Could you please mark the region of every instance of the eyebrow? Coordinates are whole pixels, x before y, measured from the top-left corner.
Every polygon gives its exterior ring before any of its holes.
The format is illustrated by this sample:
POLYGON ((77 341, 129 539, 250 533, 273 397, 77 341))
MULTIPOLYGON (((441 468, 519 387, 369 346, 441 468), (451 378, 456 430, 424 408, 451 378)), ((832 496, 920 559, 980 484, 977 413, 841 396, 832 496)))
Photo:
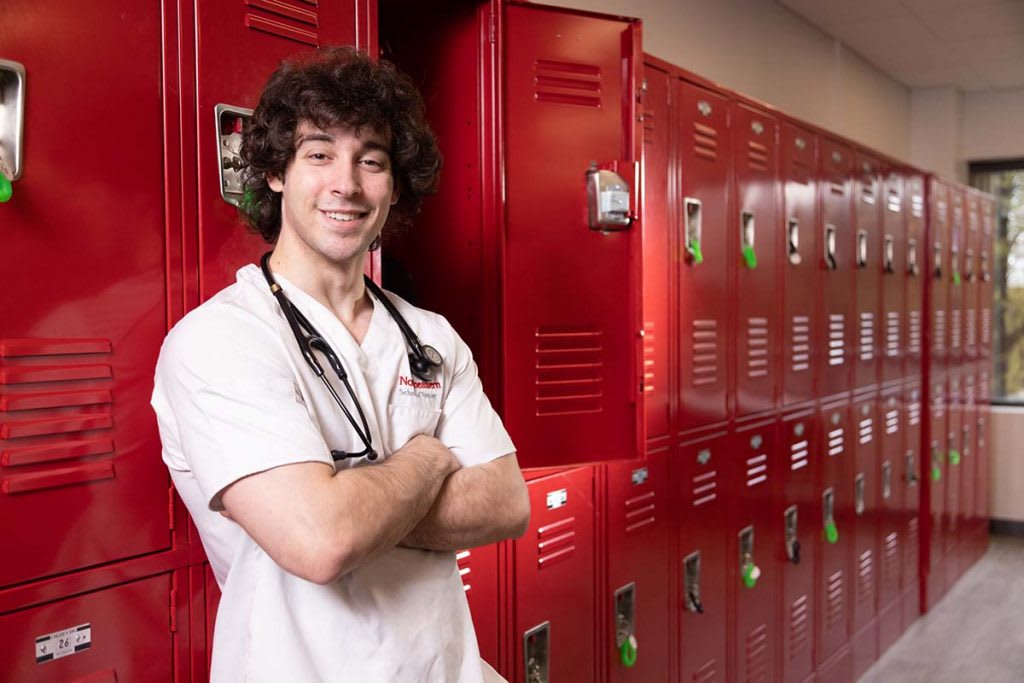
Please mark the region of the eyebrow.
MULTIPOLYGON (((304 144, 308 142, 320 142, 335 143, 335 137, 325 132, 314 132, 304 134, 297 140, 296 149, 300 148, 304 144)), ((362 141, 362 146, 365 151, 380 151, 386 154, 390 155, 390 150, 387 145, 373 139, 362 141)))

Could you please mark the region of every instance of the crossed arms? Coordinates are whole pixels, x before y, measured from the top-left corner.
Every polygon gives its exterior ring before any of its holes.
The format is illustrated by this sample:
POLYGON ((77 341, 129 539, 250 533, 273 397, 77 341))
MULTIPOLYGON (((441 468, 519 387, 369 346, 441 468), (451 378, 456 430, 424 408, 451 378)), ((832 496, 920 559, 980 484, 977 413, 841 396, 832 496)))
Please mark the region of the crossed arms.
POLYGON ((327 584, 398 545, 429 550, 458 550, 523 535, 529 520, 529 499, 514 453, 483 464, 462 468, 450 450, 434 437, 416 436, 381 464, 336 472, 329 466, 318 461, 285 465, 240 479, 223 490, 221 498, 227 515, 236 522, 285 570, 309 581, 327 584))

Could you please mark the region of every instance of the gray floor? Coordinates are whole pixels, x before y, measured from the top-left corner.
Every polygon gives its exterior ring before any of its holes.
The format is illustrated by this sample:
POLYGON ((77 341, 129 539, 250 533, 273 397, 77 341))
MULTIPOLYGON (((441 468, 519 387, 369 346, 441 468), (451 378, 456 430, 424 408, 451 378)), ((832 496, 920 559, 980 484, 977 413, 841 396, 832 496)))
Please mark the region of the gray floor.
POLYGON ((927 615, 918 619, 896 644, 860 679, 860 683, 1024 683, 1024 538, 993 535, 990 547, 985 556, 960 579, 947 596, 927 615))

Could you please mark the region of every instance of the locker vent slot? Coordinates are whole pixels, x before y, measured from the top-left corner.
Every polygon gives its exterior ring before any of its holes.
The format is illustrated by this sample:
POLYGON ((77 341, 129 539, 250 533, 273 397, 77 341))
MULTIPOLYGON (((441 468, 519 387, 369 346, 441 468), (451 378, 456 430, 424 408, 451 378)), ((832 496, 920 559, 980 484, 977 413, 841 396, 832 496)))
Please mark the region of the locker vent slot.
POLYGON ((749 317, 747 323, 747 377, 751 379, 767 377, 769 373, 768 348, 768 319, 760 317, 749 317))
POLYGON ((921 351, 921 336, 922 332, 921 323, 921 310, 913 310, 909 312, 908 349, 908 354, 912 357, 920 356, 921 351))
POLYGON ((832 194, 845 197, 846 191, 846 187, 844 182, 837 182, 833 181, 829 183, 829 189, 832 194))
POLYGON ((883 570, 882 585, 898 585, 899 581, 899 557, 900 553, 899 540, 899 536, 897 532, 892 532, 885 537, 883 541, 884 547, 883 570))
POLYGON ((768 171, 769 167, 769 151, 766 145, 748 139, 748 164, 751 169, 761 171, 768 171))
POLYGON ((924 215, 924 199, 922 195, 914 194, 911 198, 911 213, 914 218, 922 218, 924 215))
POLYGON ((909 567, 916 567, 918 563, 918 547, 919 521, 917 517, 914 517, 909 520, 907 527, 907 538, 904 547, 907 554, 906 561, 904 566, 909 567))
POLYGON ((873 600, 874 588, 873 554, 870 549, 865 551, 859 556, 857 564, 858 575, 857 590, 857 597, 859 603, 873 600))
POLYGON ((870 312, 861 312, 859 322, 860 322, 859 341, 859 357, 861 361, 868 362, 874 359, 874 314, 870 312))
POLYGON ((809 627, 809 615, 808 598, 806 594, 796 599, 792 604, 790 610, 790 637, 789 660, 794 659, 809 647, 808 631, 809 627))
POLYGON ((985 350, 987 351, 991 343, 991 329, 992 321, 991 308, 987 306, 982 309, 981 318, 981 342, 985 350))
POLYGON ((644 392, 651 393, 655 391, 656 352, 656 347, 655 324, 652 320, 644 323, 643 354, 643 368, 644 392))
POLYGON ((830 314, 828 336, 829 341, 828 362, 830 366, 837 366, 845 363, 845 318, 844 314, 830 314))
POLYGON ((795 315, 792 317, 791 336, 791 372, 804 372, 810 369, 811 333, 809 316, 795 315))
POLYGON ((540 570, 546 569, 574 556, 576 551, 575 540, 575 517, 570 517, 539 528, 537 534, 538 538, 537 547, 538 556, 537 563, 540 570))
POLYGON ((575 327, 547 327, 536 329, 536 413, 540 416, 597 413, 602 411, 603 384, 603 335, 600 329, 575 327))
POLYGON ((749 488, 759 485, 767 481, 768 477, 767 454, 760 454, 746 460, 746 486, 749 488))
POLYGON ((908 404, 908 422, 909 426, 916 426, 920 424, 921 412, 921 403, 917 399, 908 404))
POLYGON ((873 440, 873 419, 869 417, 861 419, 858 425, 859 430, 858 437, 859 443, 863 445, 869 443, 873 440))
POLYGON ((898 358, 900 354, 900 340, 901 336, 900 323, 900 312, 896 311, 887 312, 886 329, 886 340, 885 353, 888 358, 898 358))
POLYGON ((24 338, 0 340, 0 413, 8 413, 8 419, 0 425, 0 466, 13 467, 35 465, 91 457, 90 461, 43 472, 10 473, 3 479, 3 490, 9 493, 34 491, 113 477, 115 446, 113 438, 111 341, 106 339, 58 339, 24 338), (100 460, 92 456, 106 456, 100 460))
POLYGON ((762 624, 748 633, 746 640, 746 683, 762 683, 768 680, 769 673, 768 642, 768 625, 762 624))
POLYGON ((945 344, 946 328, 946 317, 944 309, 940 308, 934 311, 934 321, 933 350, 938 353, 944 353, 946 348, 945 344))
POLYGON ((902 209, 902 198, 898 190, 894 189, 890 189, 888 193, 887 205, 888 211, 896 213, 901 213, 902 209))
POLYGON ((274 35, 302 44, 318 47, 319 43, 317 5, 303 0, 245 0, 245 4, 249 7, 243 22, 244 26, 253 30, 274 35))
POLYGON ((967 349, 972 353, 976 350, 977 342, 977 312, 975 308, 968 308, 966 314, 966 341, 967 349))
POLYGON ((830 457, 838 455, 844 452, 844 429, 839 427, 828 432, 828 454, 830 457))
POLYGON ((830 629, 844 619, 844 582, 842 569, 827 577, 826 588, 826 595, 825 616, 826 628, 830 629))
POLYGON ((960 350, 962 343, 962 311, 958 308, 954 308, 951 313, 951 323, 950 346, 950 350, 960 350))
POLYGON ((627 534, 632 534, 653 524, 656 520, 655 514, 656 510, 655 491, 648 492, 625 500, 624 512, 625 530, 627 534))
POLYGON ((659 144, 660 140, 656 137, 655 133, 657 129, 656 122, 656 114, 652 111, 645 111, 643 115, 643 141, 645 145, 655 146, 659 144))
POLYGON ((899 430, 899 411, 895 409, 885 412, 885 431, 887 435, 897 434, 899 430))
POLYGON ((717 660, 714 659, 709 660, 694 673, 692 679, 694 683, 713 683, 718 680, 717 677, 717 660))
POLYGON ((806 467, 809 463, 809 440, 802 440, 791 445, 791 471, 795 471, 806 467))
POLYGON ((535 63, 535 99, 540 102, 575 105, 600 109, 602 105, 601 93, 602 73, 600 67, 588 64, 553 60, 538 59, 535 63))
POLYGON ((716 491, 717 487, 717 482, 716 480, 717 472, 713 470, 693 477, 692 482, 693 506, 697 507, 714 501, 717 497, 716 491))
POLYGON ((460 577, 463 583, 464 592, 468 593, 472 589, 471 578, 471 551, 465 550, 456 554, 457 565, 460 577))
POLYGON ((812 172, 812 167, 803 159, 798 157, 792 159, 789 176, 788 180, 795 182, 799 184, 806 185, 811 182, 812 172))
POLYGON ((692 351, 693 355, 692 374, 692 385, 696 387, 716 384, 718 380, 718 355, 720 351, 717 336, 717 320, 694 320, 692 334, 692 351))
POLYGON ((716 161, 718 156, 718 131, 711 127, 694 121, 694 153, 697 158, 701 158, 710 161, 716 161))
POLYGON ((861 192, 861 200, 864 204, 873 205, 876 203, 876 194, 874 184, 869 180, 863 184, 861 192))

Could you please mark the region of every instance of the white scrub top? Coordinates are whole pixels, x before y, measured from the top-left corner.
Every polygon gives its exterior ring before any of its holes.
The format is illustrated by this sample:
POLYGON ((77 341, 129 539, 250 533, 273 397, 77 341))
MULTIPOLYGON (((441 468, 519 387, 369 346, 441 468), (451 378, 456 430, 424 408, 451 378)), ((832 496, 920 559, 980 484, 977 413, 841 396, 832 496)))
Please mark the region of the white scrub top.
MULTIPOLYGON (((283 571, 238 525, 219 514, 223 489, 240 478, 286 464, 311 461, 334 464, 338 469, 374 465, 364 459, 333 462, 329 450, 361 451, 364 446, 324 386, 304 362, 297 344, 257 265, 239 269, 236 282, 184 317, 166 337, 157 366, 153 399, 163 446, 162 455, 178 491, 194 519, 213 570, 223 593, 216 621, 211 678, 214 683, 230 681, 365 682, 434 681, 475 683, 486 679, 454 553, 395 548, 325 587, 283 571)), ((334 313, 278 275, 285 293, 335 349, 346 368, 369 425, 375 447, 383 460, 417 434, 432 434, 450 448, 463 466, 479 464, 513 452, 515 447, 483 392, 469 349, 444 318, 387 294, 423 342, 435 347, 445 359, 432 382, 421 382, 410 371, 406 343, 396 323, 377 301, 362 345, 357 344, 334 313)), ((346 390, 327 370, 336 390, 352 410, 346 390)))

